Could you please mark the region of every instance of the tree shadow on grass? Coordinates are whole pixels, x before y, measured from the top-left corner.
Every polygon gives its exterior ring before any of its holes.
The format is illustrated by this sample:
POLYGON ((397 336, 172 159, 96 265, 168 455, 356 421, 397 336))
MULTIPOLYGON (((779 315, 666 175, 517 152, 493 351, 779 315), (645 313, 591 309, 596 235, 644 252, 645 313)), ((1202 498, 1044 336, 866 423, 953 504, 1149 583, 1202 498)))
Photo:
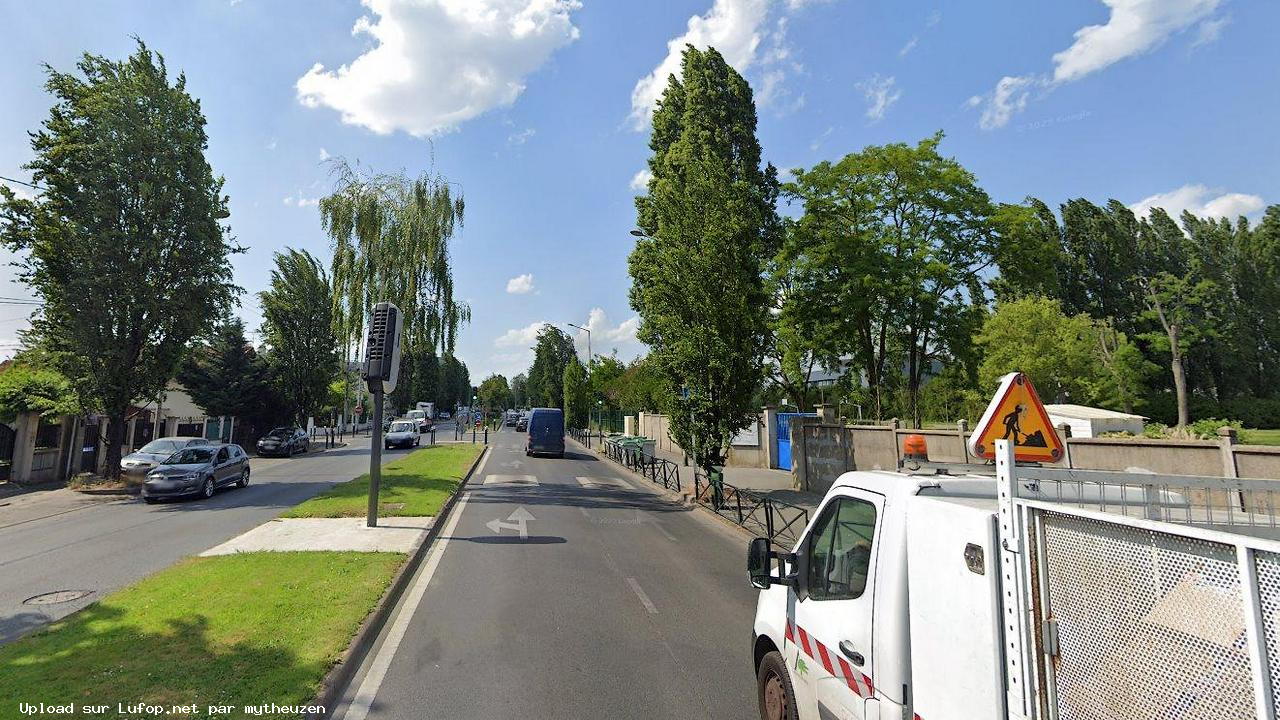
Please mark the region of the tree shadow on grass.
POLYGON ((165 620, 162 630, 145 630, 129 621, 123 609, 97 603, 35 634, 0 648, 0 717, 18 712, 17 703, 108 705, 110 717, 140 717, 140 713, 117 714, 117 704, 150 703, 167 706, 195 704, 199 712, 169 714, 165 717, 242 718, 242 706, 269 703, 280 705, 309 704, 330 664, 320 660, 303 660, 286 648, 279 647, 277 637, 245 637, 228 644, 209 641, 209 619, 200 613, 198 588, 192 588, 190 616, 165 620), (208 705, 233 706, 233 713, 207 713, 208 705))

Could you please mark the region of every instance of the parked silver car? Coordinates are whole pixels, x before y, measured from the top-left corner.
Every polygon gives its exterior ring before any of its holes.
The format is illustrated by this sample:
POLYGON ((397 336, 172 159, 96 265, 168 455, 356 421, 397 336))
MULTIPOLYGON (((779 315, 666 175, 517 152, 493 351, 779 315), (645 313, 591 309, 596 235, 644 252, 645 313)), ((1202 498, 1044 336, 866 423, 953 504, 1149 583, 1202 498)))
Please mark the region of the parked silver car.
POLYGON ((173 453, 148 474, 142 488, 142 498, 150 504, 163 497, 199 496, 206 498, 212 497, 218 488, 227 485, 248 486, 250 478, 250 468, 248 456, 240 446, 231 444, 186 447, 173 453))
POLYGON ((160 438, 152 441, 130 454, 121 459, 120 468, 122 474, 130 476, 144 476, 153 469, 162 461, 177 451, 187 447, 201 445, 209 445, 211 441, 198 437, 181 436, 160 438))

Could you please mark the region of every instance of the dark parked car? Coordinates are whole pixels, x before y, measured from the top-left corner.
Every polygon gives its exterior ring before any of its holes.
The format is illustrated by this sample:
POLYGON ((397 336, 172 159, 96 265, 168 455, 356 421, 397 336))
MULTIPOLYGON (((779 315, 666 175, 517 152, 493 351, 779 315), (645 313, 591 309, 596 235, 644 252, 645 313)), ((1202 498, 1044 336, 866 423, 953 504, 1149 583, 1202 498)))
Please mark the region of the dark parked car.
POLYGON ((232 444, 187 447, 172 454, 147 475, 142 488, 142 497, 146 502, 151 503, 166 497, 198 496, 206 498, 212 497, 218 488, 228 485, 244 487, 250 483, 250 468, 248 456, 240 446, 232 444))
POLYGON ((295 427, 280 427, 272 430, 257 442, 257 454, 264 457, 272 455, 284 457, 289 457, 299 452, 304 453, 309 450, 309 438, 305 430, 295 427))
POLYGON ((555 408, 534 408, 531 413, 528 423, 528 438, 525 455, 542 454, 549 454, 563 459, 565 450, 563 410, 555 408))
POLYGON ((508 410, 505 415, 505 425, 509 427, 515 427, 519 421, 520 413, 514 410, 508 410))
POLYGON ((211 444, 211 441, 198 437, 181 436, 160 438, 152 441, 130 454, 121 459, 121 472, 126 475, 137 476, 144 476, 158 465, 163 460, 178 450, 190 446, 211 444))
POLYGON ((530 417, 530 413, 527 411, 521 413, 516 423, 515 429, 519 432, 523 432, 527 431, 530 417))

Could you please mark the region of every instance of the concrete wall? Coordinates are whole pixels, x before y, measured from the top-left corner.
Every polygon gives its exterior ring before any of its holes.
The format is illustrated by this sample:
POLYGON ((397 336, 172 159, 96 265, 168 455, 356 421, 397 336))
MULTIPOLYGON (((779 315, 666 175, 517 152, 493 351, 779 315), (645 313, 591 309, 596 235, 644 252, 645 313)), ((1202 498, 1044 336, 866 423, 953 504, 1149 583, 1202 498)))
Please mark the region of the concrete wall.
MULTIPOLYGON (((976 463, 967 450, 968 432, 962 422, 955 429, 923 430, 899 428, 896 421, 880 426, 840 426, 810 419, 792 424, 795 487, 824 493, 839 475, 850 470, 894 470, 898 468, 905 437, 914 433, 925 437, 930 461, 948 463, 976 463)), ((1133 438, 1065 438, 1067 456, 1062 466, 1086 469, 1147 472, 1161 474, 1270 479, 1280 479, 1280 447, 1237 445, 1235 431, 1227 431, 1217 440, 1180 440, 1133 438)), ((1067 435, 1066 428, 1060 428, 1060 435, 1067 435)))
MULTIPOLYGON (((760 445, 735 445, 730 447, 726 467, 769 467, 771 456, 769 451, 770 443, 776 445, 776 441, 762 417, 758 417, 760 445)), ((669 418, 663 414, 640 412, 637 433, 642 436, 654 439, 658 450, 681 455, 685 455, 684 451, 671 437, 669 431, 669 418)))

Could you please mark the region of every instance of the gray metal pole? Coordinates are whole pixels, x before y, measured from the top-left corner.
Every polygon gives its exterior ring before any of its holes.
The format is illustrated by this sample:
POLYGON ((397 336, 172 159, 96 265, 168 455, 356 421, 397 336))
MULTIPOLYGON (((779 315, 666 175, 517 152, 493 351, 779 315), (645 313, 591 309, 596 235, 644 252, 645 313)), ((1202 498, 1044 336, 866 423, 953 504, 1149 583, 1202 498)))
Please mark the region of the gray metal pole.
POLYGON ((377 381, 375 385, 374 396, 374 412, 372 433, 370 479, 367 519, 366 526, 376 528, 378 516, 378 499, 380 488, 380 471, 382 448, 382 425, 384 394, 381 388, 381 382, 377 381))

